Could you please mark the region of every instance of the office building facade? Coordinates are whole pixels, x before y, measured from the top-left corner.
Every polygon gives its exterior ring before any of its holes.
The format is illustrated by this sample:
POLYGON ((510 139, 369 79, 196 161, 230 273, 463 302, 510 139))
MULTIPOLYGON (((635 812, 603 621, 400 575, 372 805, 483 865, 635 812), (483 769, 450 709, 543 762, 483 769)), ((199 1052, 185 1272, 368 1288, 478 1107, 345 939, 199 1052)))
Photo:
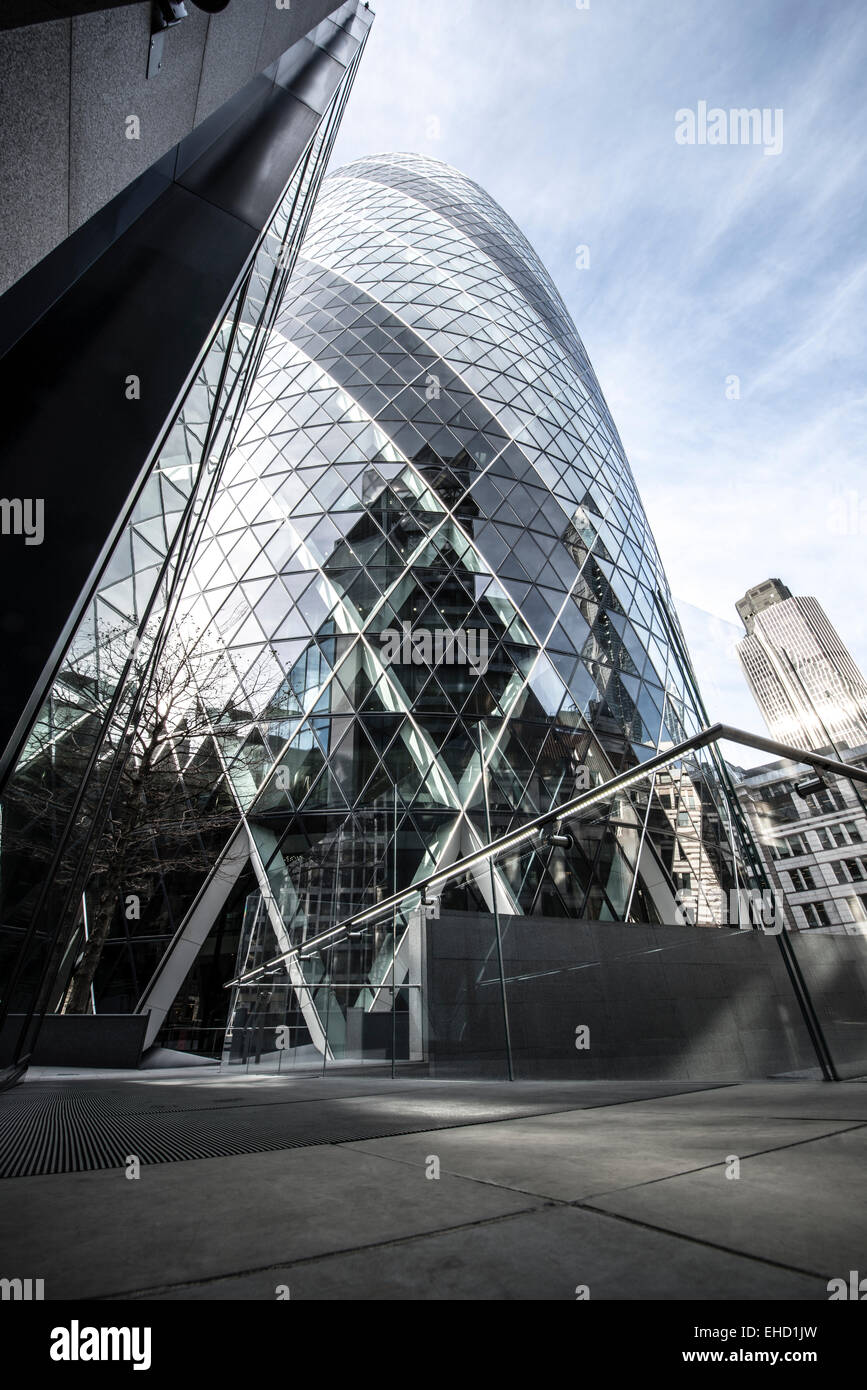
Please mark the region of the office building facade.
POLYGON ((748 684, 773 739, 802 749, 855 748, 867 742, 867 683, 819 602, 813 596, 796 597, 776 578, 748 590, 736 606, 747 631, 736 650, 748 684))
MULTIPOLYGON (((863 788, 846 778, 817 774, 806 765, 785 761, 777 761, 737 772, 737 790, 771 882, 776 890, 787 930, 863 934, 867 928, 867 807, 863 788)), ((846 750, 846 762, 863 769, 867 764, 867 745, 846 750)))

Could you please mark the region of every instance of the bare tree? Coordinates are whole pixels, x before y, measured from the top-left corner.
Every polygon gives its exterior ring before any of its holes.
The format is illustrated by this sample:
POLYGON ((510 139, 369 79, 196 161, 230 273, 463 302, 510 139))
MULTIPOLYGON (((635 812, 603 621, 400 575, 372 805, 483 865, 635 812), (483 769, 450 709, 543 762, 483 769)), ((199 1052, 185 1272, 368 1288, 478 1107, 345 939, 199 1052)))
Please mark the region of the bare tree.
MULTIPOLYGON (((156 663, 129 682, 129 694, 112 703, 119 680, 128 679, 130 648, 125 634, 109 637, 67 681, 68 694, 50 720, 37 729, 31 742, 27 774, 17 778, 10 793, 14 824, 27 835, 28 852, 51 854, 51 826, 69 815, 71 792, 81 781, 83 767, 99 730, 101 770, 78 811, 78 847, 90 832, 86 886, 89 934, 74 966, 61 1006, 64 1013, 89 1012, 91 989, 119 905, 139 902, 165 874, 180 870, 204 873, 212 868, 219 846, 215 832, 233 829, 239 816, 222 771, 220 749, 230 757, 256 722, 253 704, 274 679, 274 664, 245 677, 242 709, 233 697, 239 683, 228 654, 208 652, 201 633, 173 629, 156 663), (111 796, 98 800, 109 782, 111 796)), ((59 883, 74 883, 76 853, 71 851, 56 873, 59 883)))

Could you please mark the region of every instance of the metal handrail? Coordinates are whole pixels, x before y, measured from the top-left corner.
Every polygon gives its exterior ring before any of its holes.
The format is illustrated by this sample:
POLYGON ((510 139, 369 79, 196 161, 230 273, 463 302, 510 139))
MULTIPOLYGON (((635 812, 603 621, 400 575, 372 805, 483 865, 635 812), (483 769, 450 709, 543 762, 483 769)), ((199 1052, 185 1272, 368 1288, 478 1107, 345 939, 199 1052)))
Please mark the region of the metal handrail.
POLYGON ((356 912, 325 931, 226 982, 224 988, 240 987, 262 979, 292 959, 307 957, 343 938, 351 935, 415 897, 425 903, 429 892, 465 875, 471 870, 532 839, 550 825, 558 826, 576 815, 586 807, 644 779, 655 771, 694 751, 723 739, 827 771, 867 785, 867 771, 811 751, 798 749, 721 723, 715 723, 676 745, 553 808, 523 825, 375 904, 356 912))

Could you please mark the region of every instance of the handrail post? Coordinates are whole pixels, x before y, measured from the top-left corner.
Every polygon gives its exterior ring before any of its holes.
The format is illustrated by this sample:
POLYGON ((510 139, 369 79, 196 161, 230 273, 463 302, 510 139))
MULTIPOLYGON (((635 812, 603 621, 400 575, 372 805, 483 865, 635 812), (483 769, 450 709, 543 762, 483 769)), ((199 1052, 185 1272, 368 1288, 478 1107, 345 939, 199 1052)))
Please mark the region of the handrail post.
MULTIPOLYGON (((501 992, 504 1033, 509 1082, 515 1081, 514 1072, 504 966, 501 931, 493 855, 489 859, 492 904, 501 992)), ((477 724, 480 765, 480 776, 482 785, 488 845, 492 844, 492 836, 489 797, 484 757, 481 718, 477 724)))

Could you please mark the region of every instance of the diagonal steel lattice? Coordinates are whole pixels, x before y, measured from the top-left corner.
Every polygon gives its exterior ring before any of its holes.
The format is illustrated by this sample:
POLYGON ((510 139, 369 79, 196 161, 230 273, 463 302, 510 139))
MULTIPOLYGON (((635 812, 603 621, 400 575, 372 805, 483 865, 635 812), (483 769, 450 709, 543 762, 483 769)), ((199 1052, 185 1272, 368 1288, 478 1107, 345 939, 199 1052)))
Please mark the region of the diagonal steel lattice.
MULTIPOLYGON (((579 336, 551 279, 516 225, 477 185, 442 163, 411 154, 364 158, 326 178, 184 596, 183 620, 208 633, 214 651, 230 652, 240 704, 263 685, 274 693, 243 742, 223 740, 222 750, 288 939, 302 939, 574 795, 577 785, 594 785, 691 735, 706 722, 664 573, 619 436, 579 336), (437 659, 437 633, 476 634, 476 661, 437 659)), ((736 880, 735 820, 717 764, 711 760, 667 775, 637 796, 616 798, 578 827, 572 843, 497 868, 454 900, 504 911, 605 919, 672 920, 677 887, 689 881, 700 920, 715 921, 714 903, 736 880)))

